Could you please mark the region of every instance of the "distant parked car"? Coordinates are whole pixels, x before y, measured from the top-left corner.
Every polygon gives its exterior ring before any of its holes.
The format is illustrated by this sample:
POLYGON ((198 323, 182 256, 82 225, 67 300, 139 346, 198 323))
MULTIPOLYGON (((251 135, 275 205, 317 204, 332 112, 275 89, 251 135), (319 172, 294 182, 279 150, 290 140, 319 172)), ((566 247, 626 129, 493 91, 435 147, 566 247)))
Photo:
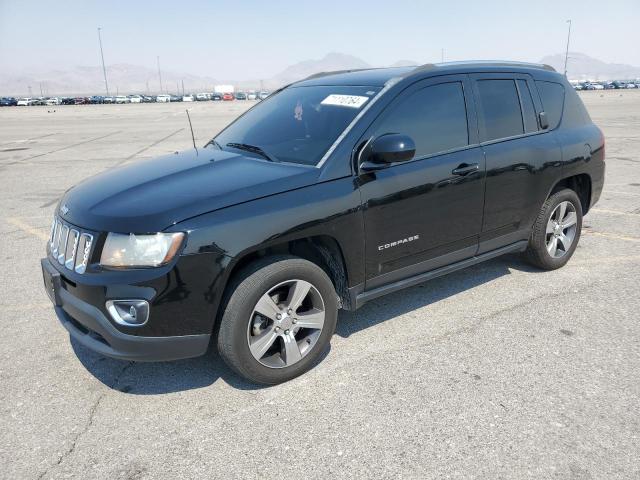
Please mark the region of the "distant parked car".
POLYGON ((247 93, 247 99, 250 100, 255 100, 257 99, 257 95, 255 91, 251 91, 247 93))
POLYGON ((182 102, 182 96, 175 95, 171 95, 171 102, 182 102))
POLYGON ((115 99, 115 103, 117 104, 121 104, 130 103, 130 99, 126 96, 116 96, 115 99))
POLYGON ((88 97, 76 97, 74 100, 74 104, 77 105, 86 105, 91 103, 90 98, 88 97))
POLYGON ((128 95, 129 101, 129 103, 142 103, 142 96, 138 95, 130 95, 129 97, 128 95))
POLYGON ((206 93, 198 93, 197 95, 196 93, 195 100, 198 101, 205 101, 209 100, 210 96, 206 93))
POLYGON ((167 103, 171 101, 171 97, 170 95, 162 94, 156 96, 156 102, 161 103, 167 103))
POLYGON ((61 104, 64 105, 74 105, 75 103, 75 99, 72 97, 63 97, 61 100, 61 104))
POLYGON ((223 99, 223 95, 219 93, 215 92, 216 93, 212 93, 211 98, 212 101, 220 101, 223 99))
POLYGON ((604 89, 606 90, 610 89, 614 89, 615 87, 612 82, 605 82, 603 85, 604 89))
POLYGON ((104 97, 103 98, 103 102, 101 103, 107 104, 111 104, 115 103, 115 97, 111 96, 106 96, 104 97))
POLYGON ((33 98, 31 105, 38 106, 42 106, 46 105, 46 101, 47 99, 43 97, 38 97, 34 99, 33 98))
POLYGON ((182 101, 187 102, 193 102, 195 100, 193 95, 189 94, 188 95, 184 95, 182 98, 182 101))
POLYGON ((90 97, 90 103, 93 104, 100 104, 104 103, 104 101, 105 97, 97 95, 95 95, 90 97))
POLYGON ((47 98, 45 104, 48 106, 53 106, 62 104, 60 98, 56 97, 47 98))
POLYGON ((617 80, 612 82, 615 88, 618 89, 625 89, 626 87, 626 83, 621 81, 617 81, 617 80))
POLYGON ((32 105, 33 99, 29 97, 22 97, 17 100, 17 106, 28 106, 32 105))
POLYGON ((147 95, 143 95, 142 98, 142 102, 145 103, 152 103, 156 101, 155 97, 153 96, 147 95))
POLYGON ((234 100, 234 95, 231 93, 224 93, 222 97, 222 100, 225 101, 230 101, 234 100))
POLYGON ((2 97, 0 100, 0 106, 17 106, 17 100, 13 97, 2 97))
POLYGON ((629 89, 637 88, 637 85, 634 83, 630 82, 626 84, 626 88, 629 89))
POLYGON ((264 91, 260 91, 258 95, 258 98, 261 100, 263 100, 267 98, 270 94, 270 92, 264 91))
POLYGON ((247 99, 247 95, 243 92, 236 92, 235 95, 235 99, 238 100, 245 100, 247 99))

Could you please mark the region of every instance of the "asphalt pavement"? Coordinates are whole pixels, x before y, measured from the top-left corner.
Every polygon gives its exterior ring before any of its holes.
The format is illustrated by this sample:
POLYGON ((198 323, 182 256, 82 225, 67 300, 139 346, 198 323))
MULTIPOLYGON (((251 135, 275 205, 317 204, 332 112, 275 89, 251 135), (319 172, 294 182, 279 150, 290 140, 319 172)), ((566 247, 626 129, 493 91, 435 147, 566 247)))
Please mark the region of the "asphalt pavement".
POLYGON ((263 389, 247 383, 231 372, 216 355, 169 363, 133 363, 103 358, 73 343, 57 320, 42 287, 40 265, 56 201, 66 189, 86 177, 121 164, 190 147, 191 138, 184 108, 189 108, 198 144, 202 144, 253 102, 213 102, 170 104, 0 108, 0 322, 0 477, 9 479, 286 478, 357 478, 640 479, 640 91, 582 92, 594 121, 606 132, 607 177, 602 199, 585 218, 580 244, 566 268, 551 272, 538 272, 512 254, 373 301, 355 313, 342 312, 329 354, 314 370, 288 383, 263 389))

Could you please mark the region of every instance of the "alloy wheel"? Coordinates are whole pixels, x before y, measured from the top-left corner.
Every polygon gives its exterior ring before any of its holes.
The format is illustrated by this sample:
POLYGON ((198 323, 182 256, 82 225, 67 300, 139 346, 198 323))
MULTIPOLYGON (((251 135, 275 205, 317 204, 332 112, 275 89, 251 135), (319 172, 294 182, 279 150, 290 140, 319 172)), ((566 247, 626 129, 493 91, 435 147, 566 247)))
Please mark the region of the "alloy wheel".
POLYGON ((312 350, 321 334, 325 320, 325 311, 324 302, 318 290, 310 282, 296 279, 279 283, 262 295, 255 306, 249 319, 247 331, 247 341, 253 357, 263 365, 272 368, 288 367, 298 362, 312 350))
POLYGON ((551 214, 546 227, 546 245, 549 255, 554 258, 559 258, 564 256, 570 249, 576 236, 577 228, 577 215, 575 206, 570 201, 563 201, 557 205, 551 214))

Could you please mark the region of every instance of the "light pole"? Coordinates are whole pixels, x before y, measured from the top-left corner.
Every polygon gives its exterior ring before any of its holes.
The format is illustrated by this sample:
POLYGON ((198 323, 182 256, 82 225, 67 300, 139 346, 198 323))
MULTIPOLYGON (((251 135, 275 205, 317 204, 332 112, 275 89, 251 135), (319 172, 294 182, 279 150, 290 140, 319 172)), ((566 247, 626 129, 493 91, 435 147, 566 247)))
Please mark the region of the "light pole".
POLYGON ((570 18, 567 22, 569 24, 567 40, 565 58, 564 68, 564 72, 565 78, 567 75, 567 71, 568 55, 570 42, 571 28, 571 26, 572 22, 570 18))
POLYGON ((159 79, 160 88, 160 92, 162 95, 163 91, 163 88, 161 72, 160 65, 159 56, 157 56, 157 63, 159 79))
POLYGON ((104 78, 106 91, 107 96, 109 96, 109 90, 106 72, 105 62, 104 61, 103 48, 101 38, 101 27, 97 27, 98 33, 100 49, 102 64, 104 78))

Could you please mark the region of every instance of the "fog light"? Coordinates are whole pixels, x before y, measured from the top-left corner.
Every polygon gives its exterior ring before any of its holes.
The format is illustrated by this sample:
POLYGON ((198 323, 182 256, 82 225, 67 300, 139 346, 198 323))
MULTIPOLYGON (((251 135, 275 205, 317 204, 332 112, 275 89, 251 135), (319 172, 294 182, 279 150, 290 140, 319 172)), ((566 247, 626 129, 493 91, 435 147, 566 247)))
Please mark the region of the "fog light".
POLYGON ((110 300, 106 302, 106 307, 112 318, 119 324, 127 326, 139 326, 143 325, 147 322, 149 314, 149 303, 145 300, 110 300))

